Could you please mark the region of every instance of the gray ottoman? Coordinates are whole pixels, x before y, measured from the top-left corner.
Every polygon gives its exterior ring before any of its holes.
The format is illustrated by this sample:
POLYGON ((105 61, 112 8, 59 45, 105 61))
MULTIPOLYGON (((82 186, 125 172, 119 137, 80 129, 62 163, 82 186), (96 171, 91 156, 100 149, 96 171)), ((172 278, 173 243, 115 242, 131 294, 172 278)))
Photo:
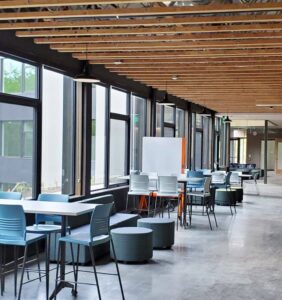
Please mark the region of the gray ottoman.
POLYGON ((142 218, 144 219, 139 219, 136 226, 141 227, 148 228, 153 230, 153 248, 169 248, 174 244, 175 228, 175 221, 165 218, 142 218))
MULTIPOLYGON (((150 229, 138 227, 119 227, 121 228, 112 229, 111 232, 113 243, 115 248, 116 256, 118 261, 131 262, 142 262, 147 261, 152 258, 153 254, 153 231, 150 229)), ((113 259, 113 252, 111 246, 111 256, 113 259)))
POLYGON ((236 191, 231 189, 217 189, 215 195, 215 203, 218 205, 226 206, 230 206, 236 204, 236 191))
POLYGON ((243 201, 243 188, 241 187, 231 187, 233 188, 231 189, 236 191, 236 201, 240 203, 243 201))

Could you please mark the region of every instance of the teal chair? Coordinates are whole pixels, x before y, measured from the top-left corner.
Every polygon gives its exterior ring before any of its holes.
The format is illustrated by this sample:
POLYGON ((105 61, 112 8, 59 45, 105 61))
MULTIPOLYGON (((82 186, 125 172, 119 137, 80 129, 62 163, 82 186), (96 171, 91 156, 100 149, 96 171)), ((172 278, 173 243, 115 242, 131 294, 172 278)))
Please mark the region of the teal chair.
MULTIPOLYGON (((62 227, 61 229, 62 217, 60 216, 52 215, 36 214, 35 219, 35 225, 27 227, 27 232, 41 234, 45 234, 47 238, 46 240, 47 244, 46 248, 48 260, 47 263, 48 272, 53 271, 49 269, 50 254, 51 235, 55 233, 55 239, 54 237, 55 244, 54 246, 56 250, 56 246, 57 234, 61 233, 62 227)), ((69 202, 69 195, 61 194, 39 194, 37 201, 60 202, 69 202)), ((49 287, 49 277, 45 279, 47 281, 49 287)), ((29 275, 27 271, 28 277, 29 279, 29 275)), ((70 229, 69 230, 70 233, 70 229)))
MULTIPOLYGON (((3 261, 3 255, 4 251, 2 251, 5 246, 14 246, 14 272, 15 276, 14 281, 14 290, 15 298, 17 295, 17 283, 18 261, 18 247, 24 247, 24 253, 22 265, 22 270, 21 274, 20 285, 18 295, 18 300, 20 300, 21 296, 24 275, 27 259, 28 247, 32 244, 37 243, 37 242, 46 238, 45 235, 40 234, 28 233, 26 231, 26 220, 22 205, 0 205, 0 248, 1 246, 0 269, 1 295, 3 296, 4 289, 5 271, 6 273, 5 264, 3 261)), ((48 299, 48 295, 47 292, 48 288, 48 284, 46 280, 46 299, 48 299)), ((39 273, 38 279, 40 279, 40 270, 35 272, 39 273)), ((46 258, 46 264, 47 262, 47 256, 46 258)), ((48 276, 48 273, 45 274, 48 276)))
POLYGON ((74 282, 75 284, 72 293, 75 297, 77 294, 77 285, 79 284, 96 285, 99 299, 102 299, 99 285, 95 262, 93 247, 99 245, 106 243, 110 241, 112 247, 113 253, 113 257, 115 262, 116 268, 117 273, 107 273, 103 272, 103 274, 114 275, 118 276, 122 299, 125 299, 118 265, 115 252, 114 246, 110 232, 109 223, 113 203, 108 203, 110 204, 99 205, 94 209, 91 217, 90 226, 90 230, 89 232, 73 234, 63 237, 59 238, 58 258, 57 262, 56 283, 56 291, 58 288, 59 262, 62 255, 62 243, 69 243, 70 245, 72 260, 73 264, 74 282), (90 273, 87 271, 79 270, 79 258, 80 246, 88 247, 90 252, 91 261, 92 261, 93 272, 95 277, 96 284, 78 282, 78 271, 90 273), (77 245, 76 260, 76 264, 75 266, 74 257, 73 245, 77 245))
POLYGON ((19 192, 5 192, 1 191, 0 194, 0 199, 8 199, 17 200, 21 200, 22 196, 23 195, 19 192))

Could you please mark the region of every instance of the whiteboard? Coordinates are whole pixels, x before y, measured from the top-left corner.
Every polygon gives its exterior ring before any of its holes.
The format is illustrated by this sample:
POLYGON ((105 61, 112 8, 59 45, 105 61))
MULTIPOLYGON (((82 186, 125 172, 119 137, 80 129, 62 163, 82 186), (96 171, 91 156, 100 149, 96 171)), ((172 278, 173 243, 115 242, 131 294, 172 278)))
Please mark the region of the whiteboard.
POLYGON ((155 172, 159 175, 164 176, 169 176, 173 174, 181 174, 182 166, 182 144, 183 138, 153 137, 144 137, 143 140, 142 163, 142 172, 155 172))

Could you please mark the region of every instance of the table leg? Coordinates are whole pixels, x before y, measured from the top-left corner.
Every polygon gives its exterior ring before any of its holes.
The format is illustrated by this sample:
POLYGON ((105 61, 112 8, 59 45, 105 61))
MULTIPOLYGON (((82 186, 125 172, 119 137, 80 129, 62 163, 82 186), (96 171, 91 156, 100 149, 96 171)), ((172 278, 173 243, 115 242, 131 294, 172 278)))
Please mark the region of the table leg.
POLYGON ((187 198, 186 200, 187 196, 187 183, 185 180, 184 185, 184 200, 183 215, 183 225, 184 229, 187 229, 188 228, 187 219, 187 200, 186 202, 187 198))
MULTIPOLYGON (((66 256, 65 258, 66 252, 66 244, 64 243, 62 243, 61 248, 61 257, 60 276, 60 281, 59 283, 51 295, 49 299, 54 299, 59 292, 64 288, 74 288, 74 285, 65 281, 65 262, 66 256)), ((62 216, 61 232, 61 236, 63 237, 66 236, 67 224, 67 216, 62 216)))

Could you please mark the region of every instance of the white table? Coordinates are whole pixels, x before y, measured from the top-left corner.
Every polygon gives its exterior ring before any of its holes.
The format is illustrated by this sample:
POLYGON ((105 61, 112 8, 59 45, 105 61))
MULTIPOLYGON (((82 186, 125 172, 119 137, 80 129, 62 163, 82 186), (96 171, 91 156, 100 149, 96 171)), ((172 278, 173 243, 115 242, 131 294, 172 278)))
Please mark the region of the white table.
MULTIPOLYGON (((61 232, 61 236, 66 236, 67 218, 69 216, 79 216, 88 213, 92 212, 98 204, 86 204, 74 202, 73 203, 65 202, 53 202, 30 200, 22 200, 0 199, 0 205, 21 205, 25 213, 37 214, 56 215, 62 216, 61 232)), ((50 297, 51 300, 65 287, 71 288, 75 287, 73 285, 64 281, 65 277, 65 243, 63 243, 62 248, 61 266, 60 279, 61 280, 56 289, 55 289, 50 297)))

